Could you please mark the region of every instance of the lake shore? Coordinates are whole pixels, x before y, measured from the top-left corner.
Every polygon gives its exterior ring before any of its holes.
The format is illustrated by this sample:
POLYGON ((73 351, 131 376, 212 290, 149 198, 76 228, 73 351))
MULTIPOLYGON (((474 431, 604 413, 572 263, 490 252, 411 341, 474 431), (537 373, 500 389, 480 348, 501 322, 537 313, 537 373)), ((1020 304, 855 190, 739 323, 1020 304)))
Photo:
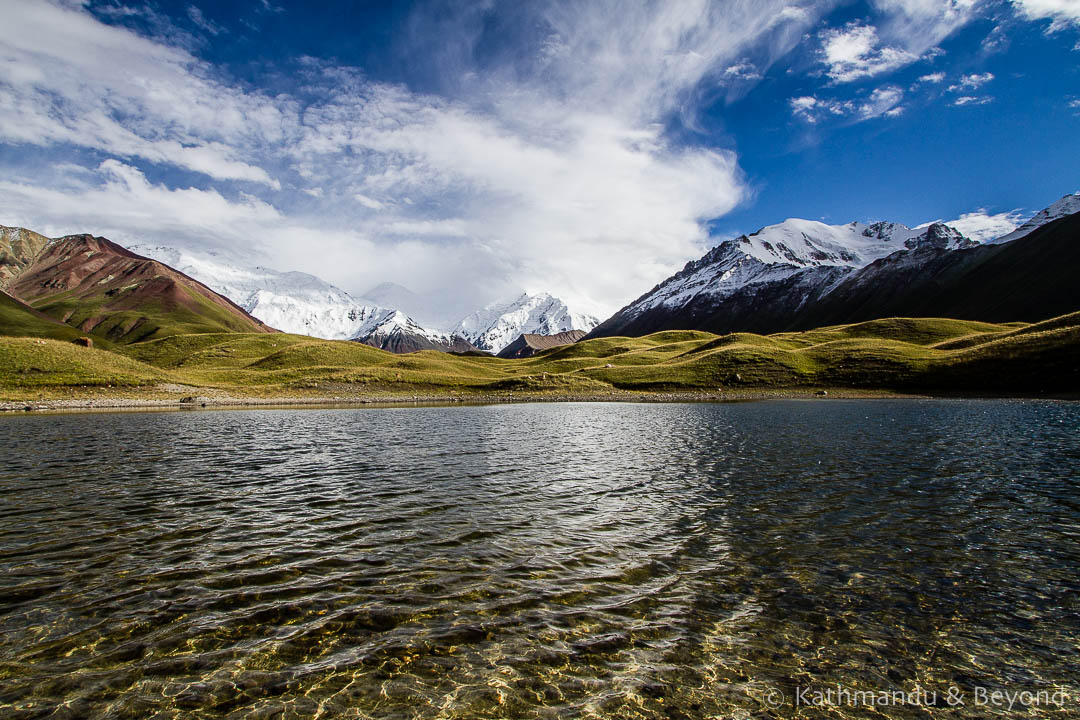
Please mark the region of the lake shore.
POLYGON ((572 392, 561 391, 501 392, 353 392, 318 393, 279 395, 242 395, 217 389, 178 386, 160 387, 152 389, 103 390, 90 394, 76 393, 68 397, 14 398, 0 400, 0 412, 11 413, 49 411, 128 409, 170 409, 296 407, 354 406, 469 405, 534 402, 732 402, 772 399, 841 399, 925 398, 931 395, 853 389, 789 388, 769 388, 704 391, 700 390, 572 392))
POLYGON ((274 395, 244 395, 212 388, 167 385, 154 388, 120 389, 100 389, 92 393, 79 392, 76 388, 69 396, 0 399, 0 414, 60 411, 140 410, 181 410, 235 408, 328 407, 400 407, 420 405, 480 405, 517 403, 608 402, 647 403, 740 402, 775 399, 925 399, 934 397, 983 398, 1015 397, 1020 398, 1077 400, 1076 395, 1015 395, 960 393, 904 393, 885 390, 868 390, 848 388, 759 388, 704 390, 569 392, 556 390, 523 392, 345 392, 274 395))

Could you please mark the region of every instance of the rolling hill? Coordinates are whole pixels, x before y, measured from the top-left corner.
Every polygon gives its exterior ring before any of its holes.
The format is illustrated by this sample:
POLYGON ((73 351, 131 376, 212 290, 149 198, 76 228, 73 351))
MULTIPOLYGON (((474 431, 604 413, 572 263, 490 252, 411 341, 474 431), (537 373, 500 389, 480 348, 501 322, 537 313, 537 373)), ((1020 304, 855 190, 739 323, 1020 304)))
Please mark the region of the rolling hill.
POLYGON ((69 342, 17 337, 0 337, 0 400, 50 396, 79 397, 110 384, 113 395, 135 388, 161 395, 164 383, 228 394, 232 398, 327 397, 341 400, 420 395, 443 398, 493 395, 558 399, 676 391, 703 392, 715 397, 730 391, 835 388, 904 392, 969 393, 1005 395, 1074 394, 1080 391, 1080 312, 1042 322, 997 324, 947 319, 895 318, 821 328, 812 331, 766 335, 739 333, 720 335, 696 331, 667 331, 636 338, 618 337, 587 340, 550 349, 526 359, 466 356, 427 351, 401 356, 349 341, 325 341, 297 335, 257 333, 210 333, 179 335, 116 346, 115 351, 80 348, 69 342))

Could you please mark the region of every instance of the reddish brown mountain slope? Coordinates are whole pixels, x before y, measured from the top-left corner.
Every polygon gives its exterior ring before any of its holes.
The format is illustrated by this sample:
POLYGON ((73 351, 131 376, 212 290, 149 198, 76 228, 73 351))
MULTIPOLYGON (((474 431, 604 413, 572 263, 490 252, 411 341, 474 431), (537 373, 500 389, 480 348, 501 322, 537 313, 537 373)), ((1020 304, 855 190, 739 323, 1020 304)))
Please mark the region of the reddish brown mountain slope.
POLYGON ((51 241, 29 265, 7 282, 7 292, 35 309, 86 332, 117 342, 131 342, 169 335, 203 332, 276 332, 230 301, 193 279, 159 262, 138 255, 104 238, 87 235, 73 235, 51 241))

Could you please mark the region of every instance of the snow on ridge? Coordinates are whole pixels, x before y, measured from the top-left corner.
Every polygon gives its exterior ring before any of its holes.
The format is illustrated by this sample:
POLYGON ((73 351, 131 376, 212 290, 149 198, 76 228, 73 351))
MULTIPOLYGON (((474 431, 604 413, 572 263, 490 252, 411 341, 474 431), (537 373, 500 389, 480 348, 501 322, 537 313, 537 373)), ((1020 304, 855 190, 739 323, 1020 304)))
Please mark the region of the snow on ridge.
POLYGON ((381 307, 353 297, 345 291, 315 276, 300 272, 281 272, 263 267, 243 267, 211 257, 163 246, 134 245, 129 250, 164 263, 190 276, 233 301, 247 312, 270 326, 285 332, 335 340, 349 340, 366 338, 370 335, 388 335, 396 329, 421 335, 438 343, 449 343, 449 335, 441 331, 424 328, 400 311, 381 307))
POLYGON ((571 330, 583 330, 587 332, 600 323, 597 319, 586 314, 574 312, 561 300, 546 293, 529 294, 524 293, 513 301, 493 303, 467 316, 460 321, 454 331, 479 348, 496 354, 524 333, 550 335, 571 330))
MULTIPOLYGON (((315 276, 300 272, 281 272, 263 267, 245 267, 211 254, 204 255, 165 246, 133 245, 130 250, 168 265, 190 276, 231 300, 255 317, 272 327, 286 332, 336 340, 361 340, 378 343, 397 333, 420 336, 440 346, 451 347, 457 334, 471 341, 481 337, 482 348, 496 353, 523 333, 553 334, 574 329, 589 331, 599 323, 591 316, 573 312, 560 300, 548 294, 524 295, 508 303, 497 303, 472 313, 451 332, 422 325, 403 311, 358 298, 315 276)), ((409 293, 408 289, 398 287, 399 292, 409 293)))
POLYGON ((987 243, 988 244, 1001 244, 1015 240, 1025 236, 1044 225, 1066 216, 1080 212, 1080 191, 1064 196, 1053 204, 1037 213, 1025 223, 1013 231, 987 243))
POLYGON ((911 228, 901 224, 882 221, 867 224, 856 222, 835 226, 816 221, 790 218, 781 223, 765 227, 754 233, 723 242, 699 260, 688 263, 682 270, 626 309, 633 317, 659 306, 681 308, 697 297, 722 297, 748 285, 780 281, 807 268, 827 266, 857 269, 899 251, 928 247, 955 249, 976 245, 953 227, 940 223, 911 228))

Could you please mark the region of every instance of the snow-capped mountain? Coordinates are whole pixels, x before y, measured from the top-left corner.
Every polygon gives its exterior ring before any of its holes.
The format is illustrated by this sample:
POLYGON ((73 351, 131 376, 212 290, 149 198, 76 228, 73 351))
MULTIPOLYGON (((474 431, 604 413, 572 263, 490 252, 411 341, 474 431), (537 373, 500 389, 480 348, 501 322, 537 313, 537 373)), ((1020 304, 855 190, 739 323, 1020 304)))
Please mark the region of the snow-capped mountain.
POLYGON ((898 223, 878 222, 868 225, 855 222, 844 225, 832 226, 816 221, 789 219, 783 222, 720 244, 699 260, 688 263, 684 269, 623 310, 619 314, 632 316, 659 306, 678 308, 700 295, 720 297, 732 291, 750 284, 780 281, 806 268, 828 266, 858 268, 898 251, 927 247, 954 249, 974 246, 973 242, 951 227, 938 223, 922 228, 910 228, 898 223))
POLYGON ((598 320, 591 316, 573 311, 561 300, 546 293, 531 294, 525 293, 512 301, 493 303, 467 316, 458 323, 455 332, 468 340, 477 347, 496 354, 523 334, 553 335, 570 330, 591 330, 598 324, 598 320))
POLYGON ((990 242, 994 244, 1009 242, 1025 236, 1043 225, 1066 216, 1080 212, 1080 191, 1065 196, 1045 209, 1037 213, 1030 219, 1015 230, 990 242))
MULTIPOLYGON (((805 318, 807 322, 851 322, 847 318, 863 314, 918 307, 915 301, 899 306, 885 295, 903 296, 920 282, 921 275, 940 272, 939 286, 923 287, 925 297, 943 287, 968 270, 961 265, 976 256, 962 253, 985 249, 955 228, 940 222, 914 228, 887 222, 833 226, 813 221, 791 219, 735 239, 725 241, 627 306, 593 330, 590 336, 639 335, 666 329, 699 329, 723 332, 738 330, 769 332, 794 328, 805 318), (837 298, 851 298, 851 302, 838 302, 837 298)), ((1048 223, 1080 210, 1080 194, 1067 196, 1040 213, 1016 231, 995 241, 998 245, 1026 235, 1048 223)))
POLYGON ((164 246, 134 245, 129 250, 162 262, 201 282, 243 308, 251 315, 284 332, 308 335, 325 339, 356 340, 385 349, 392 346, 395 352, 408 352, 420 349, 451 349, 458 345, 449 333, 424 327, 396 309, 386 308, 352 296, 345 291, 315 276, 300 272, 281 272, 263 267, 242 267, 212 252, 203 255, 164 246))

